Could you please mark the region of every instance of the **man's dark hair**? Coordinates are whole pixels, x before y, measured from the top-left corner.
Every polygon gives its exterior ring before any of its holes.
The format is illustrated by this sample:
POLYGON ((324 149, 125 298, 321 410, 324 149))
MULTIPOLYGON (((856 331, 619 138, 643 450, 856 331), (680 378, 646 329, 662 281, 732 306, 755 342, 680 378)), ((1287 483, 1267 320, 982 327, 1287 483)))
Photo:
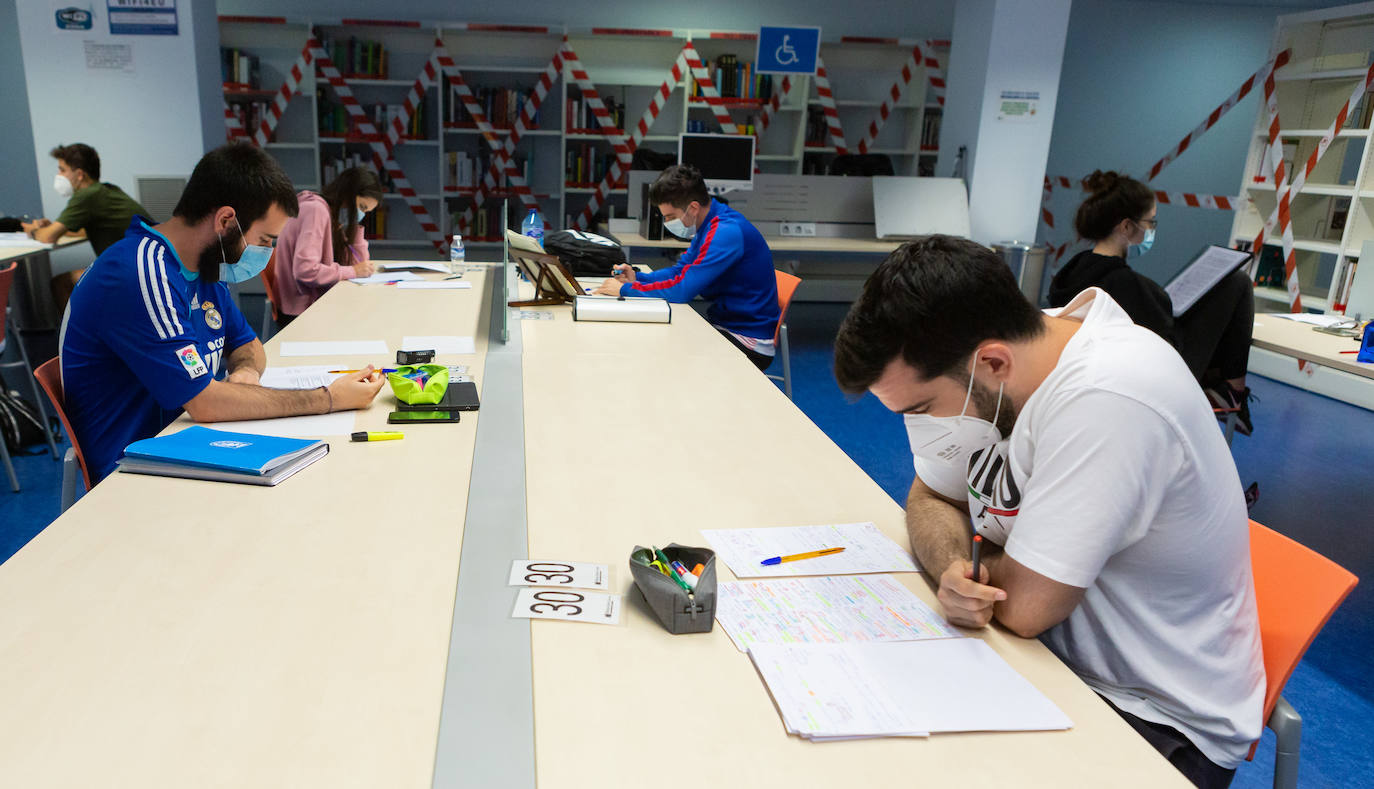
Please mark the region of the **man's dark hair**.
POLYGON ((926 381, 949 373, 958 377, 976 347, 989 339, 1017 341, 1035 337, 1046 329, 1040 312, 1026 300, 1008 266, 991 250, 975 242, 943 235, 935 235, 908 243, 891 253, 867 280, 861 294, 842 323, 834 347, 835 376, 841 388, 851 394, 862 393, 877 381, 892 360, 901 356, 926 381))
POLYGON ((200 221, 224 205, 234 208, 240 226, 246 232, 249 225, 263 217, 274 203, 290 217, 298 216, 298 202, 292 182, 277 162, 262 150, 248 143, 230 143, 207 153, 196 166, 173 212, 174 216, 192 224, 200 221))
POLYGON ((1075 227, 1080 237, 1087 240, 1098 241, 1108 237, 1123 219, 1140 220, 1156 202, 1155 192, 1148 186, 1128 176, 1112 171, 1097 170, 1082 180, 1081 185, 1088 194, 1077 210, 1075 217, 1075 227))
POLYGON ((50 152, 51 156, 64 162, 69 168, 82 170, 92 181, 99 182, 100 178, 100 160, 98 154, 91 146, 81 143, 75 143, 67 145, 57 145, 50 152))
POLYGON ((672 165, 665 169, 651 185, 649 189, 649 198, 652 205, 668 204, 679 209, 684 209, 692 202, 696 202, 703 206, 709 206, 710 198, 708 190, 699 170, 691 165, 672 165))

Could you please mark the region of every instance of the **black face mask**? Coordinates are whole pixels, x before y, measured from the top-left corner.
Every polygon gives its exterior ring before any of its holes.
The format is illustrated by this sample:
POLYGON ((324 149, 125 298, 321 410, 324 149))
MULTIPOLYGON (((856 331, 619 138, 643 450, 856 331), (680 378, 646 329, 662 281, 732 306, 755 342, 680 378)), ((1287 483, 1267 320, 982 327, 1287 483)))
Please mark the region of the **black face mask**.
POLYGON ((237 227, 231 227, 222 236, 202 250, 198 260, 198 270, 200 279, 209 285, 220 281, 221 263, 237 263, 246 248, 241 245, 242 236, 237 227))

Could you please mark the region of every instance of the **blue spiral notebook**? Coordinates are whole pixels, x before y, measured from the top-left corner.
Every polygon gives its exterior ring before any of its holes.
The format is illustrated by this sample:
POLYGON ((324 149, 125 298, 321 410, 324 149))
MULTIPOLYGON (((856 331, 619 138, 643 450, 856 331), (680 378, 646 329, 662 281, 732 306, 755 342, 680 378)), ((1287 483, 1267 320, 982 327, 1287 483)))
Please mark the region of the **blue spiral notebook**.
POLYGON ((117 469, 124 472, 274 486, 327 454, 330 446, 322 440, 290 438, 217 430, 196 425, 168 435, 133 442, 127 447, 117 469))

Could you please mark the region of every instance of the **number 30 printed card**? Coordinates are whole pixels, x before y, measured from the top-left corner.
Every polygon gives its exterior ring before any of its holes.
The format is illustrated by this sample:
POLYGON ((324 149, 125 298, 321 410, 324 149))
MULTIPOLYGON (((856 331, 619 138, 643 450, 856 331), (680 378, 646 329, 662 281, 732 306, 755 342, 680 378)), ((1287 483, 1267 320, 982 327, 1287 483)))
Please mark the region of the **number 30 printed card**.
POLYGON ((565 587, 604 590, 609 590, 608 566, 604 564, 523 560, 517 560, 513 563, 508 584, 512 586, 532 586, 565 587))
POLYGON ((576 591, 569 589, 537 589, 527 588, 519 591, 512 615, 518 618, 538 618, 615 625, 619 624, 622 595, 576 591))

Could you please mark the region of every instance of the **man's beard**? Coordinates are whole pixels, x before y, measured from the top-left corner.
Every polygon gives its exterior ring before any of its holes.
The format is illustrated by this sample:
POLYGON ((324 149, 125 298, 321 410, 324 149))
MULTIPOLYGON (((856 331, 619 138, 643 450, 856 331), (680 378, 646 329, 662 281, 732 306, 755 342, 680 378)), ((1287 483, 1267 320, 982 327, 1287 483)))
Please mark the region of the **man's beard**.
POLYGON ((970 413, 994 424, 1004 439, 1010 436, 1017 417, 1016 410, 1004 392, 1001 398, 1000 412, 998 408, 998 391, 982 385, 974 380, 970 400, 970 413))
POLYGON ((233 264, 239 260, 243 252, 240 245, 242 235, 236 226, 227 230, 223 236, 210 244, 202 251, 198 259, 198 271, 200 279, 205 283, 212 284, 220 281, 221 269, 221 263, 233 264), (231 255, 234 260, 228 260, 231 255))

